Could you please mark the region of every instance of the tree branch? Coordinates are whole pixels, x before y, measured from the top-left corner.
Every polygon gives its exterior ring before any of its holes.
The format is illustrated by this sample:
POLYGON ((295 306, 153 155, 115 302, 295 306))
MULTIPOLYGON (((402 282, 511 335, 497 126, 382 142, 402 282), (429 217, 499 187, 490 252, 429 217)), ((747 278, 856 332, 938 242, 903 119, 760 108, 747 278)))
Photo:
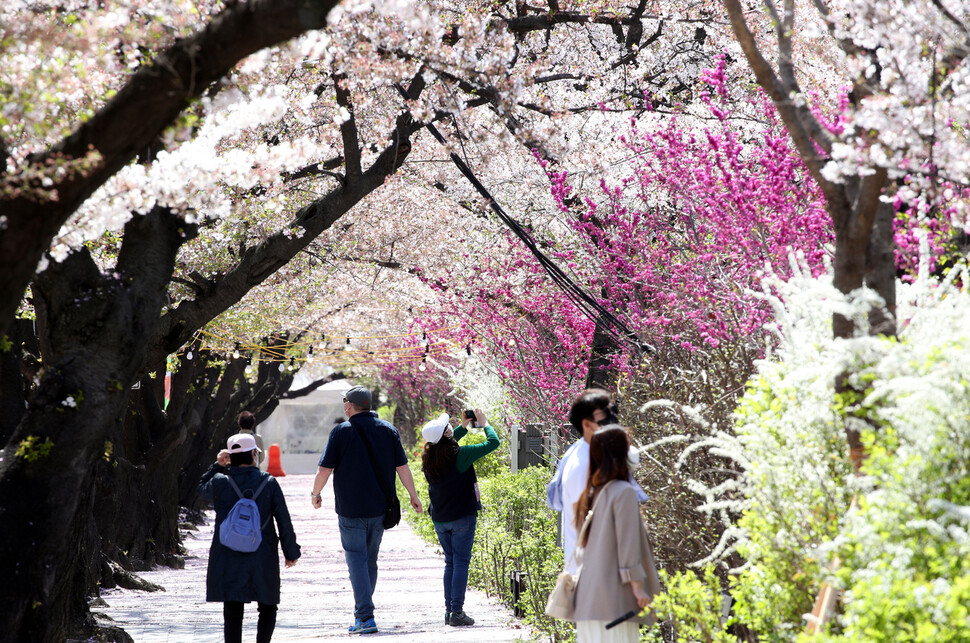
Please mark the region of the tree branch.
MULTIPOLYGON (((411 150, 409 138, 422 125, 414 123, 407 112, 398 117, 395 129, 391 134, 391 142, 357 181, 334 189, 323 197, 303 207, 295 213, 290 228, 302 228, 304 232, 300 235, 287 234, 289 230, 277 232, 241 255, 239 262, 221 278, 214 282, 209 292, 194 299, 182 302, 159 320, 149 344, 149 359, 144 363, 151 364, 171 353, 190 340, 194 333, 238 301, 245 294, 285 264, 367 195, 383 185, 386 178, 400 167, 411 150)), ((424 80, 418 75, 412 81, 409 91, 411 96, 418 96, 424 87, 424 80)))
POLYGON ((347 181, 351 184, 358 180, 361 175, 361 159, 357 128, 349 90, 344 86, 347 81, 345 76, 336 73, 334 80, 337 104, 347 110, 349 117, 340 124, 341 137, 343 142, 347 181))
POLYGON ((323 162, 311 164, 292 173, 283 175, 283 180, 289 182, 313 176, 323 175, 338 178, 342 181, 346 180, 340 175, 331 171, 345 164, 344 156, 340 155, 323 162))
POLYGON ((829 200, 844 201, 844 196, 838 187, 825 179, 820 172, 826 161, 818 153, 815 147, 817 143, 827 154, 831 151, 831 138, 806 108, 800 109, 793 104, 790 92, 797 90, 797 87, 786 87, 762 54, 749 28, 739 0, 724 0, 724 5, 728 12, 735 37, 742 49, 760 85, 773 101, 804 163, 829 200))
POLYGON ((77 169, 56 180, 53 186, 43 188, 43 194, 57 194, 56 201, 37 197, 41 184, 5 175, 0 207, 6 218, 6 227, 0 234, 0 327, 7 328, 42 256, 55 234, 80 204, 154 140, 193 101, 244 58, 264 48, 283 42, 310 30, 325 27, 327 15, 337 0, 255 0, 230 5, 193 36, 179 40, 137 71, 107 104, 47 152, 30 158, 31 166, 42 169, 49 162, 77 169))

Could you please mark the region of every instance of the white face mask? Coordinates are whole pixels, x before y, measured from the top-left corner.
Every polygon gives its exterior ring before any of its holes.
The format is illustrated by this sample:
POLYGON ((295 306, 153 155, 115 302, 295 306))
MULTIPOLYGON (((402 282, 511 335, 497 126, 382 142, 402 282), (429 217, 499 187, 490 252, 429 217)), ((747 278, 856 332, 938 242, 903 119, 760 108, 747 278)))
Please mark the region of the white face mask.
POLYGON ((640 452, 638 448, 632 445, 628 448, 627 459, 629 465, 631 469, 635 469, 639 466, 640 460, 640 452))

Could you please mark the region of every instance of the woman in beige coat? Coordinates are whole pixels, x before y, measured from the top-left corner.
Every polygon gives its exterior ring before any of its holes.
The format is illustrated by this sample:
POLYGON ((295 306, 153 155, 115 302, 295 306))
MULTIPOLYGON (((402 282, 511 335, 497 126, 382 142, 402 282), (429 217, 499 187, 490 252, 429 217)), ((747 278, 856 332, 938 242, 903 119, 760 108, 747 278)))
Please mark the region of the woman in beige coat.
POLYGON ((591 506, 593 513, 585 532, 581 534, 578 544, 581 548, 577 553, 580 568, 576 591, 575 617, 578 643, 636 643, 639 639, 639 624, 651 624, 654 619, 652 614, 631 618, 609 630, 605 627, 607 623, 630 612, 638 612, 649 605, 653 596, 661 591, 653 557, 640 513, 635 489, 629 481, 628 451, 630 444, 628 434, 622 426, 614 424, 599 429, 592 437, 590 444, 590 469, 586 488, 576 505, 577 530, 581 530, 591 506))

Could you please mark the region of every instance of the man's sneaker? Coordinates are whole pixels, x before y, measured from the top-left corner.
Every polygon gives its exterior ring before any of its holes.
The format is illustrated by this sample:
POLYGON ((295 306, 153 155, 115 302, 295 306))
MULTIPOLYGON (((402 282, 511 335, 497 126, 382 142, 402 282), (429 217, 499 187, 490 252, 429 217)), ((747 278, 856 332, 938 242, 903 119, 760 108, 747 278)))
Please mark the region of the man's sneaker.
POLYGON ((475 622, 473 618, 472 618, 462 611, 462 612, 452 612, 448 624, 452 626, 472 626, 475 622))
POLYGON ((445 621, 444 621, 446 625, 449 625, 450 623, 451 616, 451 612, 446 612, 445 617, 445 621))
POLYGON ((366 620, 355 619, 355 624, 348 629, 348 632, 352 634, 364 634, 378 632, 378 628, 373 617, 366 620))

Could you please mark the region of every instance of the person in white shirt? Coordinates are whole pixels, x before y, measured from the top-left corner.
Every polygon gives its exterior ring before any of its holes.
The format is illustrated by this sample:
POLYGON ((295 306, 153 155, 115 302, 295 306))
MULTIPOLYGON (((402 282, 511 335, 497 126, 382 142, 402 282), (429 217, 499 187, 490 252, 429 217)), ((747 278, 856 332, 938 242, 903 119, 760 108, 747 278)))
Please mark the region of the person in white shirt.
POLYGON ((547 487, 547 504, 555 510, 562 512, 562 538, 567 570, 574 573, 576 566, 572 553, 575 547, 577 535, 574 516, 574 507, 586 487, 589 468, 589 443, 593 434, 600 426, 617 422, 612 397, 607 391, 600 389, 587 389, 576 398, 571 405, 568 417, 570 423, 580 438, 570 446, 560 461, 555 475, 547 487))

